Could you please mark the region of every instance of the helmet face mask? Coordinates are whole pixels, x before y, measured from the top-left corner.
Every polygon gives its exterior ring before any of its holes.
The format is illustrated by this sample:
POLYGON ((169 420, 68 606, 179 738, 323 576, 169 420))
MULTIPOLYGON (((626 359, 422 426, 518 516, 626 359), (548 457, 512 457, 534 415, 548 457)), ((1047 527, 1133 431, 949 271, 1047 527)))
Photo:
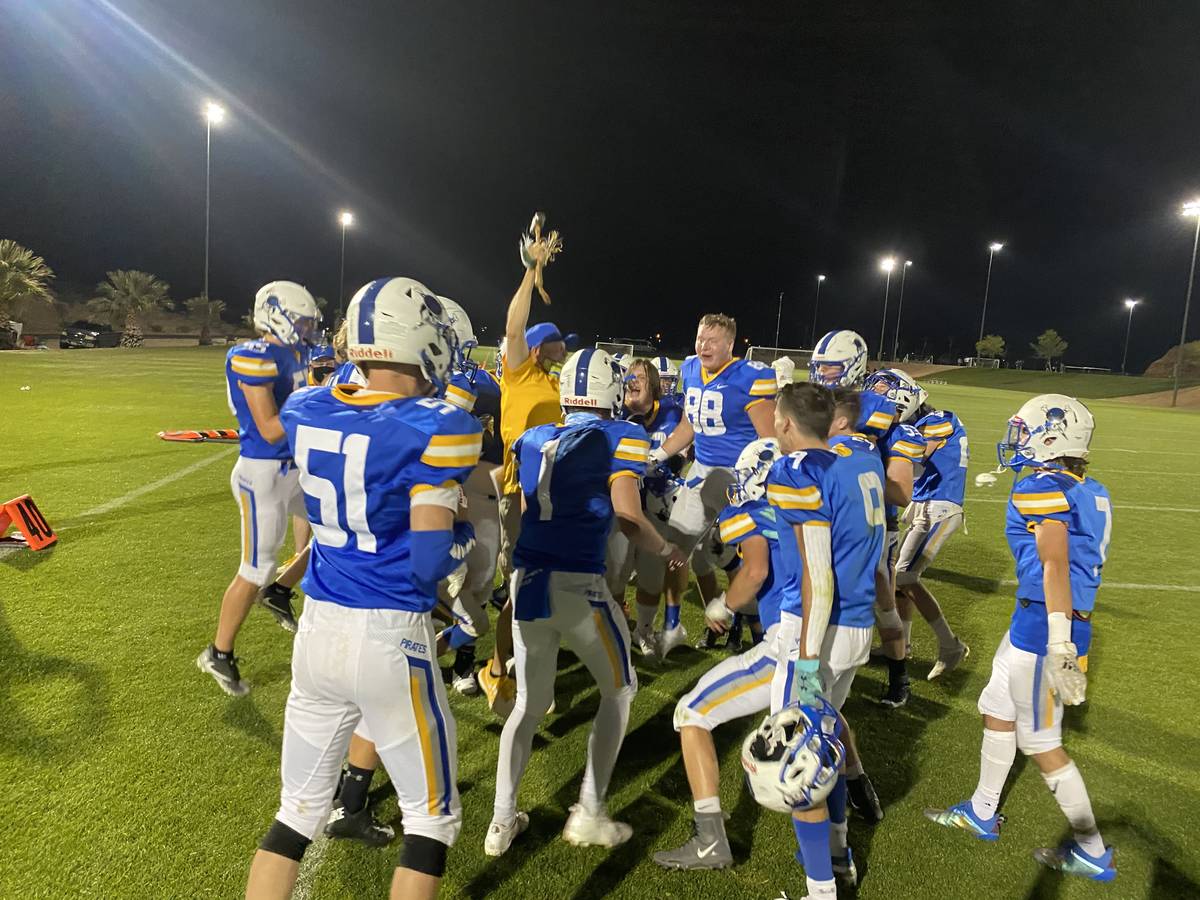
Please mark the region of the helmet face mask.
POLYGON ((835 785, 844 756, 836 710, 825 700, 820 707, 790 706, 773 715, 769 715, 743 741, 741 759, 748 787, 758 804, 774 811, 787 813, 813 808, 824 801, 835 785))
POLYGON ((761 499, 766 493, 766 480, 772 467, 781 454, 778 441, 774 438, 761 438, 747 445, 740 454, 734 469, 734 482, 728 489, 727 498, 729 505, 740 506, 751 501, 761 499))
POLYGON ((1088 408, 1078 400, 1064 395, 1048 394, 1036 397, 1027 402, 1009 419, 1005 438, 997 444, 998 461, 1002 467, 1017 469, 1027 466, 1047 466, 1057 459, 1065 458, 1088 459, 1089 447, 1094 428, 1094 419, 1088 408))
POLYGON ((478 345, 469 316, 461 305, 450 298, 438 295, 438 299, 442 306, 447 320, 455 332, 457 339, 457 350, 453 368, 472 379, 479 366, 471 357, 471 353, 478 345))
POLYGON ((909 422, 928 399, 928 393, 907 373, 899 369, 885 369, 873 373, 864 381, 864 390, 872 391, 885 397, 895 405, 898 413, 898 422, 909 422))
POLYGON ((858 387, 866 373, 867 349, 864 339, 855 332, 847 330, 830 331, 819 340, 810 360, 810 382, 829 387, 858 387))
POLYGON ((288 281, 276 281, 264 285, 256 294, 253 313, 254 325, 258 333, 269 334, 285 346, 297 346, 314 343, 320 336, 319 324, 322 316, 311 294, 301 285, 288 281))
POLYGON ((679 370, 668 357, 660 356, 652 360, 659 373, 662 396, 668 396, 677 392, 679 378, 679 370))

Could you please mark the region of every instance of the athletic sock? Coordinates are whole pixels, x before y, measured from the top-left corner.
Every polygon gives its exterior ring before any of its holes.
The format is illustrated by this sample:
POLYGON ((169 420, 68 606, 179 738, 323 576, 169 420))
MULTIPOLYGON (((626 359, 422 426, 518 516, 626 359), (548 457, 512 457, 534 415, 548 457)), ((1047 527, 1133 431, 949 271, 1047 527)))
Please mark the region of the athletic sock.
POLYGON ((953 650, 957 647, 958 641, 956 636, 944 617, 940 615, 937 619, 929 623, 931 628, 938 639, 939 643, 939 648, 943 651, 949 651, 953 650))
POLYGON ((360 811, 366 806, 367 798, 374 770, 367 768, 361 768, 348 763, 345 767, 340 796, 341 801, 346 813, 351 815, 360 811))
POLYGON ((971 799, 972 810, 979 819, 991 819, 996 813, 1002 791, 1014 761, 1017 747, 1015 732, 984 729, 981 750, 980 775, 977 787, 971 799))
POLYGON ((679 626, 680 622, 680 606, 668 604, 665 608, 664 625, 665 630, 670 630, 679 626))
POLYGON ((911 643, 911 639, 912 621, 901 619, 901 627, 906 655, 911 643))
POLYGON ((695 814, 712 814, 721 812, 720 801, 718 796, 714 796, 693 801, 695 814))
POLYGON ((830 823, 828 819, 818 822, 806 822, 793 818, 792 822, 799 849, 795 857, 803 866, 810 885, 815 882, 819 885, 826 883, 833 883, 833 874, 830 853, 830 823))
POLYGON ((228 651, 223 651, 216 648, 214 643, 211 648, 214 658, 227 661, 232 659, 234 655, 232 645, 228 651))
POLYGON ((1070 761, 1067 765, 1051 773, 1043 773, 1043 778, 1074 831, 1074 839, 1090 856, 1097 857, 1103 855, 1105 847, 1097 827, 1089 796, 1081 774, 1074 762, 1070 761))
POLYGON ((636 603, 636 612, 637 630, 644 632, 652 632, 654 623, 658 608, 657 603, 653 604, 648 604, 636 603))
POLYGON ((848 847, 847 802, 847 780, 845 775, 839 775, 834 787, 826 801, 831 825, 830 838, 830 850, 833 855, 840 857, 845 855, 848 847))
POLYGON ((889 684, 895 684, 907 681, 907 671, 906 660, 902 658, 898 660, 887 659, 889 674, 889 684))

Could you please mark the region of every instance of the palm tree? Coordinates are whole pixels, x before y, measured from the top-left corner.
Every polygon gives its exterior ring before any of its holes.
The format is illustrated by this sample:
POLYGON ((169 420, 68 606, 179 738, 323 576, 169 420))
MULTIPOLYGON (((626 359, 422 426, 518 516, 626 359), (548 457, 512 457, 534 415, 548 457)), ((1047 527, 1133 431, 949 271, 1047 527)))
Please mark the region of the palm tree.
POLYGON ((98 296, 89 302, 89 307, 102 315, 107 315, 114 326, 124 320, 124 332, 121 342, 121 347, 134 348, 143 346, 143 336, 138 315, 157 308, 169 308, 170 302, 168 294, 169 286, 152 274, 136 270, 117 270, 106 273, 108 280, 97 285, 98 296))
POLYGON ((18 303, 29 300, 49 302, 54 298, 48 283, 56 276, 41 257, 11 239, 0 239, 0 333, 6 334, 11 315, 18 303))
POLYGON ((220 324, 222 313, 226 310, 226 305, 223 301, 201 296, 186 300, 184 304, 192 317, 199 319, 201 326, 199 341, 200 346, 207 346, 212 344, 211 330, 212 326, 220 324))

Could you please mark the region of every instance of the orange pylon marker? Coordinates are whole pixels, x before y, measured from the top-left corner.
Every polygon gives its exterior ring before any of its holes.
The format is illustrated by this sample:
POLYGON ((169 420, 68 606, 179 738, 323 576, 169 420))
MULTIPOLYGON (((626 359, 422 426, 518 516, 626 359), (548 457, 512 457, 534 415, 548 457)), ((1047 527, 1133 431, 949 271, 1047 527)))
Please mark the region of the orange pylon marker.
POLYGON ((46 549, 56 543, 57 536, 29 495, 23 495, 0 505, 0 537, 4 534, 12 524, 23 537, 29 548, 35 551, 46 549))

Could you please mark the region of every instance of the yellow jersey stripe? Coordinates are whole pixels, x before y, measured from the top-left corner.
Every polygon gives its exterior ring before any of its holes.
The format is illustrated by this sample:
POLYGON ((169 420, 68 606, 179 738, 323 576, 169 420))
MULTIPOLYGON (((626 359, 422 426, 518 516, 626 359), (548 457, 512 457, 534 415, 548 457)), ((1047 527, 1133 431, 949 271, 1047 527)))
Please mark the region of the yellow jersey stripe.
POLYGON ((941 423, 928 425, 921 428, 921 432, 924 436, 943 437, 951 435, 954 429, 950 423, 941 423))
POLYGON ((273 363, 260 364, 256 361, 244 362, 236 358, 231 361, 230 367, 233 372, 241 375, 265 377, 274 376, 278 376, 278 367, 273 363))
POLYGON ((642 440, 630 438, 624 438, 619 441, 616 450, 624 450, 632 452, 637 451, 643 451, 648 452, 650 447, 650 442, 647 440, 642 440))
POLYGON ((468 412, 472 411, 476 399, 475 395, 453 384, 447 384, 444 399, 451 404, 458 408, 468 412))
POLYGON ((739 514, 721 523, 720 530, 720 538, 723 543, 729 543, 733 540, 753 530, 755 526, 752 518, 746 514, 739 514))
POLYGON ((1022 494, 1012 494, 1012 500, 1017 510, 1022 513, 1041 513, 1064 512, 1069 511, 1070 507, 1065 495, 1061 492, 1044 492, 1046 493, 1022 494))
POLYGON ((768 486, 767 498, 770 505, 783 509, 791 509, 814 510, 820 509, 822 502, 820 494, 814 489, 812 494, 796 494, 781 493, 768 486))
POLYGON ((918 458, 922 456, 924 449, 922 445, 906 441, 897 441, 891 448, 896 452, 912 458, 918 458))
POLYGON ((610 486, 618 479, 622 477, 638 477, 636 472, 627 469, 623 469, 613 473, 609 476, 608 483, 610 486))
POLYGON ((831 448, 835 454, 844 457, 850 457, 854 452, 848 447, 843 444, 838 444, 831 448))
POLYGON ((877 411, 868 418, 866 425, 873 428, 883 429, 889 426, 893 421, 893 416, 885 412, 877 411))
POLYGON ((750 388, 748 393, 754 397, 769 397, 774 396, 777 392, 777 383, 773 378, 755 381, 750 388))
POLYGON ((614 459, 631 462, 640 463, 646 463, 648 459, 648 452, 631 452, 617 451, 614 455, 614 459))
POLYGON ((814 485, 799 488, 776 483, 774 484, 769 484, 767 488, 768 494, 773 493, 780 496, 786 496, 796 498, 820 498, 820 492, 818 487, 814 485))

